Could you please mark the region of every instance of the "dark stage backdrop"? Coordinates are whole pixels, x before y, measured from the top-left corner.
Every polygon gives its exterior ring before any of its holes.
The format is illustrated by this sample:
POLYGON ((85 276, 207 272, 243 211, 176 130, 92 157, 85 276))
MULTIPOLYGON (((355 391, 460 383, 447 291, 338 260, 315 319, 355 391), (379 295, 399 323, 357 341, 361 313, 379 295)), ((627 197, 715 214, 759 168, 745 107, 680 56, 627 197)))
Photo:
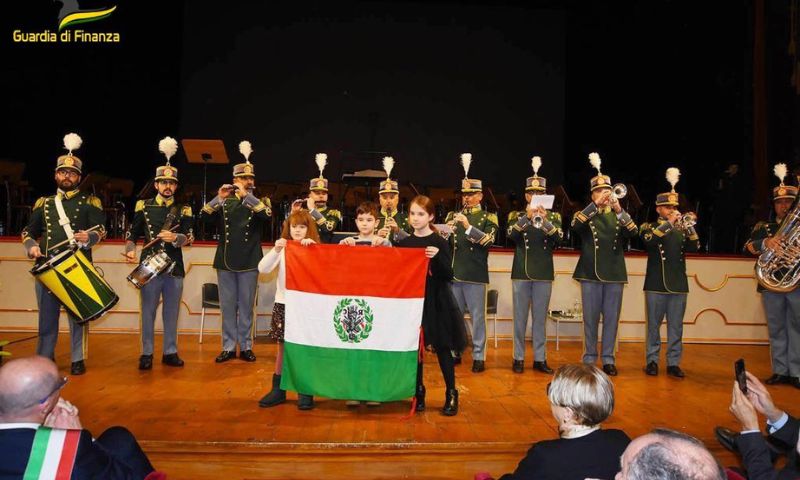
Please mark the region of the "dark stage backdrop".
MULTIPOLYGON (((470 173, 498 191, 521 190, 531 172, 530 157, 536 153, 544 158, 542 173, 558 184, 563 178, 565 84, 565 9, 496 4, 463 5, 456 2, 305 2, 277 5, 258 2, 218 5, 186 2, 184 20, 184 48, 181 88, 181 136, 185 138, 222 138, 235 162, 243 161, 236 146, 242 138, 252 141, 259 180, 306 181, 317 173, 313 154, 326 151, 330 159, 324 176, 335 181, 344 173, 367 168, 379 169, 382 155, 393 155, 397 163, 393 176, 404 182, 456 187, 463 176, 458 154, 471 151, 475 159, 470 173)), ((216 180, 230 175, 230 167, 210 169, 216 180)))

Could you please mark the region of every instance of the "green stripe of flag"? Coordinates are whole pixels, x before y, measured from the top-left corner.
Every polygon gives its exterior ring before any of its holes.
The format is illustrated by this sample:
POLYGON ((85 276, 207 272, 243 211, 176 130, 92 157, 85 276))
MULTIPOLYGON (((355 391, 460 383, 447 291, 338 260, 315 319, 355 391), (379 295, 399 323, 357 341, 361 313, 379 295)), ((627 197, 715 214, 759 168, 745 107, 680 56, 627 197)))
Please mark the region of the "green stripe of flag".
POLYGON ((44 427, 40 427, 36 432, 26 470, 24 475, 23 480, 37 480, 40 475, 48 445, 51 429, 44 427))
POLYGON ((345 399, 386 402, 411 398, 415 394, 418 351, 400 352, 349 349, 326 348, 303 345, 286 342, 284 346, 284 360, 280 388, 305 394, 316 395, 334 399, 345 399))

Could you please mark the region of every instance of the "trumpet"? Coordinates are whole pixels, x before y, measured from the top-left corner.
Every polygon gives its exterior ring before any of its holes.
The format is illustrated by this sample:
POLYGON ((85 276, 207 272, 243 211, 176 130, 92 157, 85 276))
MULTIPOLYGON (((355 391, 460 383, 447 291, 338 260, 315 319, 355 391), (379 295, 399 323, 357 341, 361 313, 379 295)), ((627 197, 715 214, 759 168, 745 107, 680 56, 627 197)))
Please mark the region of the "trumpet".
POLYGON ((628 190, 625 184, 621 183, 618 183, 612 186, 612 193, 611 195, 614 200, 618 200, 624 198, 627 194, 628 190))
POLYGON ((544 219, 542 215, 538 214, 536 214, 532 217, 531 221, 531 225, 532 224, 534 228, 541 229, 544 223, 544 219))
POLYGON ((697 215, 692 212, 687 212, 681 216, 677 223, 678 228, 685 230, 695 226, 697 222, 697 215))

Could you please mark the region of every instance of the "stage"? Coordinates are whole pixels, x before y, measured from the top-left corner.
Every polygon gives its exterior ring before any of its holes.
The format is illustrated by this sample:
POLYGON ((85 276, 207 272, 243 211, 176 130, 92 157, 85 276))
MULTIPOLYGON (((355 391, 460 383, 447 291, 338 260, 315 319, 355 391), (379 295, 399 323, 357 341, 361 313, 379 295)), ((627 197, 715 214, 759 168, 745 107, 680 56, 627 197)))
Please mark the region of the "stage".
MULTIPOLYGON (((62 395, 79 407, 83 425, 97 435, 111 425, 124 425, 134 432, 158 469, 168 472, 170 479, 255 479, 361 478, 470 479, 475 471, 489 471, 496 476, 512 470, 532 442, 558 435, 544 391, 551 377, 531 370, 530 345, 524 375, 511 372, 511 341, 502 341, 497 349, 489 345, 485 373, 471 374, 469 354, 456 370, 461 409, 456 417, 442 417, 438 411, 444 400, 443 382, 434 355, 426 355, 425 372, 428 411, 405 420, 411 401, 369 407, 347 408, 343 401, 317 399, 317 409, 305 412, 296 410, 294 393, 287 403, 271 409, 258 408, 257 401, 269 389, 276 345, 259 336, 254 349, 259 360, 252 364, 237 359, 218 366, 212 359, 220 352, 218 335, 206 335, 202 346, 193 335, 181 335, 178 348, 187 365, 180 369, 162 366, 157 357, 152 371, 138 371, 139 337, 127 334, 91 334, 86 376, 70 376, 62 395)), ((714 425, 737 426, 728 409, 733 381, 733 360, 744 357, 750 370, 762 379, 770 374, 769 349, 765 346, 719 345, 686 345, 682 365, 688 376, 681 381, 665 375, 663 363, 659 377, 648 377, 642 372, 644 354, 642 343, 621 343, 618 358, 619 376, 614 378, 617 408, 605 427, 623 429, 632 437, 662 425, 700 437, 726 465, 737 463, 735 457, 722 449, 713 438, 714 425)), ((548 361, 552 367, 580 360, 580 342, 562 342, 560 352, 548 342, 548 361)), ((17 357, 33 354, 36 344, 30 333, 1 333, 0 338, 16 341, 5 349, 17 357)), ((799 392, 789 385, 769 388, 777 405, 786 408, 795 403, 799 392)), ((69 373, 68 337, 60 335, 56 361, 65 375, 69 373)))

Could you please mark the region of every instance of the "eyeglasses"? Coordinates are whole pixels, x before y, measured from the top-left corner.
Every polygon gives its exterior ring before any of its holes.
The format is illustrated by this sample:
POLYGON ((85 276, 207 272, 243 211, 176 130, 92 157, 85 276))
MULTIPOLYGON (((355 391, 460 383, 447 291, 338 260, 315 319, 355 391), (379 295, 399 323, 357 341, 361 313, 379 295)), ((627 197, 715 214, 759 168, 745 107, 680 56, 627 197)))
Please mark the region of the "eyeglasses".
POLYGON ((56 173, 62 176, 69 177, 73 177, 77 178, 81 175, 77 172, 73 170, 63 169, 56 171, 56 173))
POLYGON ((43 404, 54 394, 64 388, 68 381, 68 377, 64 376, 59 381, 55 387, 48 395, 41 399, 38 403, 43 404))

